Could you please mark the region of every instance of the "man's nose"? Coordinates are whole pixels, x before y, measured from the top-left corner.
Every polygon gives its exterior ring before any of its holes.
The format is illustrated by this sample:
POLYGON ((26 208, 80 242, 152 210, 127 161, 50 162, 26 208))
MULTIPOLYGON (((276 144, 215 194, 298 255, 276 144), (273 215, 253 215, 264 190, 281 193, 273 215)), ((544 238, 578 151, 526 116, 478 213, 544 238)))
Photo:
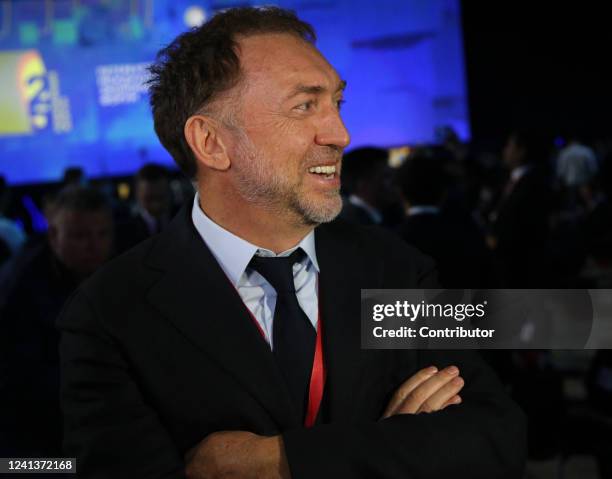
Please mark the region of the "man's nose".
POLYGON ((350 142, 350 136, 337 110, 333 110, 328 114, 323 122, 322 122, 315 138, 316 143, 321 146, 336 146, 340 148, 346 148, 350 142))

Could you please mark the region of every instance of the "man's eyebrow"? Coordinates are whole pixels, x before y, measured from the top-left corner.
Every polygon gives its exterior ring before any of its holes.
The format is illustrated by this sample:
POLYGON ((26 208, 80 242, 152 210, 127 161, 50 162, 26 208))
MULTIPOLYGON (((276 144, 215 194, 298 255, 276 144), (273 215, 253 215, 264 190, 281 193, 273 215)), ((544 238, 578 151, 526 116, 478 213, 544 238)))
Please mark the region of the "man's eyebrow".
MULTIPOLYGON (((300 94, 319 94, 324 93, 328 89, 320 85, 305 85, 301 84, 296 86, 287 97, 287 101, 288 100, 300 94)), ((341 80, 338 85, 336 92, 342 92, 346 87, 347 82, 345 80, 341 80)))

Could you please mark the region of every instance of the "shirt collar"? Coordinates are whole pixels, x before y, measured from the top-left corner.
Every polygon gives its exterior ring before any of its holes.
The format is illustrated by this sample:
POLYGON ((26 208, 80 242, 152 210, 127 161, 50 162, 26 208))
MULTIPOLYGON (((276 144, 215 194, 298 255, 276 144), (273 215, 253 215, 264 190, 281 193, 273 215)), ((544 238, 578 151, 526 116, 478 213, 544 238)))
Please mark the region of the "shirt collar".
POLYGON ((196 229, 232 283, 237 287, 240 279, 252 258, 256 253, 263 256, 287 256, 300 246, 319 273, 319 267, 315 247, 315 234, 313 230, 302 239, 298 245, 277 255, 272 251, 255 245, 235 235, 214 222, 203 212, 199 205, 199 196, 196 192, 192 209, 192 220, 196 229))

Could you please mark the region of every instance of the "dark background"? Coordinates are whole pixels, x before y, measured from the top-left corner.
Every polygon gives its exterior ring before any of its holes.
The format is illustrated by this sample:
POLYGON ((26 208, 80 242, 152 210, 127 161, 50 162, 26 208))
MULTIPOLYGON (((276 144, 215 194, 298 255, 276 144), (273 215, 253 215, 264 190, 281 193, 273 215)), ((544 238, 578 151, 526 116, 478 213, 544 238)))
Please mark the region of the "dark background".
POLYGON ((511 128, 520 125, 531 127, 551 136, 567 134, 568 130, 580 132, 588 140, 611 136, 610 114, 612 110, 612 70, 609 65, 612 36, 610 17, 602 4, 588 2, 546 2, 544 7, 532 7, 536 2, 484 2, 462 1, 462 13, 469 102, 473 140, 477 143, 501 140, 511 128))

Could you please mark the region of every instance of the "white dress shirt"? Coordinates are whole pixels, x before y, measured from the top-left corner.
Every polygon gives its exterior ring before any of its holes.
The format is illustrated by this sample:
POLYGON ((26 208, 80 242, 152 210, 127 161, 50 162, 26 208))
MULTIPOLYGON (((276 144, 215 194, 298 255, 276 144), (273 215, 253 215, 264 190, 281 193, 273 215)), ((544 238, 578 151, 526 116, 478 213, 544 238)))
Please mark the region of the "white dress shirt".
POLYGON ((265 334, 265 339, 273 348, 273 318, 276 301, 276 292, 266 279, 257 272, 247 267, 254 255, 270 257, 277 256, 288 256, 300 246, 306 254, 300 263, 296 263, 293 267, 294 281, 298 302, 316 330, 318 321, 318 292, 317 287, 319 268, 316 256, 314 230, 304 237, 298 245, 277 255, 270 250, 256 246, 228 231, 208 218, 199 205, 199 195, 196 193, 192 210, 192 220, 196 229, 233 285, 265 334))

